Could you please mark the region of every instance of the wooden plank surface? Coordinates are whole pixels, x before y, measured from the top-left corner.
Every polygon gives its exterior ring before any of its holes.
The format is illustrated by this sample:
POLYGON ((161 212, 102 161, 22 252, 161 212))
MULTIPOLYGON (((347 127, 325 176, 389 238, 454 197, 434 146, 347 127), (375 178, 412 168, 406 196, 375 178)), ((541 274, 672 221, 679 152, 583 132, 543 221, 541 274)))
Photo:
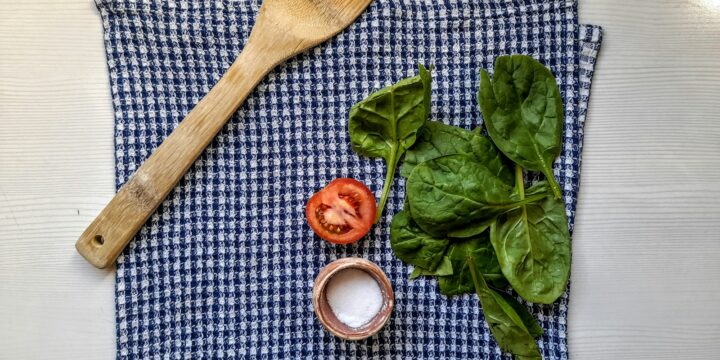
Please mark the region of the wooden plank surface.
MULTIPOLYGON (((605 36, 594 84, 586 135, 581 193, 574 238, 573 280, 569 321, 569 345, 572 359, 715 359, 720 353, 720 94, 720 0, 580 0, 580 21, 605 26, 605 36)), ((114 357, 114 273, 93 268, 74 252, 74 241, 113 194, 112 113, 99 16, 91 0, 0 0, 0 359, 102 359, 114 357)))

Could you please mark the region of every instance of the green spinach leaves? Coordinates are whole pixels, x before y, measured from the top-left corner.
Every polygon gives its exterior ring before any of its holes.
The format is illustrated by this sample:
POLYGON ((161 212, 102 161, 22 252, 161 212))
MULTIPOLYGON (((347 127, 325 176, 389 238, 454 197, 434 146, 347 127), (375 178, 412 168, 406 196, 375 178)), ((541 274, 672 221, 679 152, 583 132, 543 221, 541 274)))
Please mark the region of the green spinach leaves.
POLYGON ((427 270, 420 267, 416 266, 411 274, 410 273, 409 279, 411 280, 421 276, 448 276, 453 275, 454 272, 453 265, 449 257, 443 256, 442 260, 438 266, 433 270, 427 270))
POLYGON ((473 281, 476 292, 480 300, 486 320, 497 343, 502 349, 513 354, 517 357, 523 359, 543 359, 533 337, 543 334, 537 323, 522 305, 508 295, 504 296, 499 292, 489 287, 482 273, 478 270, 473 257, 469 256, 467 261, 473 281), (519 310, 523 315, 518 314, 519 310))
POLYGON ((454 228, 463 228, 476 223, 481 223, 505 211, 518 207, 524 203, 537 201, 546 195, 542 194, 517 201, 511 199, 512 188, 494 175, 486 166, 467 155, 449 155, 426 161, 415 167, 407 181, 407 195, 412 216, 420 228, 433 235, 443 235, 454 228))
POLYGON ((491 330, 500 347, 520 359, 542 359, 534 338, 543 334, 542 330, 525 306, 502 290, 510 286, 524 299, 530 302, 549 304, 557 300, 565 291, 570 272, 571 245, 567 218, 560 188, 553 175, 552 165, 561 151, 564 116, 562 100, 555 79, 549 69, 527 55, 500 56, 496 61, 492 80, 487 71, 482 71, 478 100, 489 137, 484 136, 480 127, 471 131, 437 122, 426 122, 430 109, 430 75, 421 65, 419 75, 378 91, 351 108, 349 129, 353 149, 360 154, 386 159, 388 169, 378 214, 382 212, 399 159, 406 154, 399 174, 407 179, 404 210, 394 215, 390 228, 390 244, 397 258, 415 267, 410 277, 428 276, 437 277, 440 292, 448 296, 476 292, 491 330), (544 173, 546 179, 526 188, 523 169, 544 173))
POLYGON ((390 243, 394 253, 398 258, 407 263, 414 265, 419 268, 431 271, 435 270, 441 262, 444 255, 450 243, 449 239, 442 237, 434 237, 420 229, 406 212, 402 211, 394 215, 391 224, 390 243))
POLYGON ((486 277, 488 281, 494 286, 502 288, 508 284, 501 272, 494 250, 488 239, 487 233, 483 233, 471 239, 453 241, 448 249, 447 257, 451 263, 453 268, 453 273, 449 276, 444 276, 438 277, 438 286, 441 293, 449 296, 470 293, 474 291, 473 283, 468 264, 466 258, 470 256, 478 260, 479 269, 486 277))
POLYGON ((496 61, 492 81, 487 70, 482 70, 478 98, 487 130, 495 145, 511 160, 526 169, 542 172, 546 177, 557 199, 561 198, 561 190, 553 176, 552 165, 562 148, 562 135, 564 123, 564 113, 561 95, 555 79, 549 69, 531 57, 523 55, 500 56, 496 61))
MULTIPOLYGON (((549 196, 541 201, 528 204, 500 215, 491 227, 490 236, 504 275, 518 294, 530 302, 551 304, 564 293, 570 274, 571 244, 564 203, 549 196)), ((518 165, 516 172, 518 179, 516 180, 518 192, 521 199, 525 197, 522 170, 518 165)), ((545 193, 546 184, 541 182, 528 189, 528 194, 545 193)))
POLYGON ((466 261, 469 255, 479 260, 480 270, 493 286, 501 288, 507 286, 508 282, 503 275, 493 247, 486 231, 468 239, 453 239, 446 237, 434 237, 420 229, 406 211, 401 211, 394 216, 391 225, 391 231, 390 244, 396 256, 404 262, 416 266, 409 279, 421 276, 437 276, 440 292, 448 296, 474 292, 474 287, 466 261))
MULTIPOLYGON (((438 122, 431 121, 426 124, 421 131, 416 144, 406 153, 400 174, 405 177, 409 177, 414 167, 426 161, 450 155, 469 155, 485 167, 506 185, 512 186, 514 179, 506 158, 498 150, 487 137, 481 135, 480 126, 472 131, 438 122)), ((479 234, 489 228, 490 223, 495 220, 491 218, 484 221, 471 221, 469 225, 462 227, 455 227, 447 232, 447 236, 454 238, 468 238, 479 234)), ((409 212, 408 196, 404 209, 409 212)))
POLYGON ((352 149, 359 154, 371 157, 379 157, 384 158, 387 164, 387 171, 380 201, 378 206, 376 222, 381 216, 391 188, 398 162, 406 150, 410 148, 416 141, 418 131, 423 127, 430 112, 430 103, 431 81, 430 73, 420 64, 419 69, 419 75, 402 80, 397 83, 374 92, 365 99, 356 104, 351 108, 349 116, 349 132, 352 149))
POLYGON ((407 151, 400 173, 403 177, 409 177, 414 167, 423 162, 447 155, 463 154, 473 156, 478 162, 483 164, 498 178, 506 184, 513 185, 513 174, 504 157, 486 136, 482 136, 478 131, 472 131, 434 121, 429 121, 420 132, 416 145, 407 151))

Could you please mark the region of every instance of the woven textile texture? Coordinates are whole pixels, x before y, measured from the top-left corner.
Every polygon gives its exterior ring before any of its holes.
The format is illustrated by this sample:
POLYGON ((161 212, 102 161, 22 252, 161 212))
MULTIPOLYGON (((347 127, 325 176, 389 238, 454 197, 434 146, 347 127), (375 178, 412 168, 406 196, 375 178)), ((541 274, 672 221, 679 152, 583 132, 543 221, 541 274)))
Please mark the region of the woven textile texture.
MULTIPOLYGON (((447 298, 438 293, 434 279, 406 280, 411 270, 393 256, 388 239, 389 219, 401 208, 405 181, 397 178, 384 217, 365 239, 352 246, 334 246, 316 237, 304 220, 304 205, 310 195, 336 177, 353 177, 367 184, 379 195, 385 172, 383 161, 356 156, 349 147, 346 118, 350 107, 372 91, 415 73, 417 62, 434 66, 432 119, 470 128, 483 122, 475 99, 480 68, 491 69, 496 56, 515 53, 531 54, 550 67, 557 78, 566 106, 565 148, 555 166, 572 224, 578 190, 582 129, 601 29, 578 25, 576 3, 571 0, 376 0, 352 26, 329 42, 291 60, 270 73, 195 164, 118 260, 116 292, 118 358, 198 359, 203 358, 314 359, 339 358, 402 359, 505 359, 488 330, 476 295, 447 298), (339 340, 324 330, 314 316, 311 301, 312 281, 322 267, 333 260, 348 256, 364 257, 378 264, 390 277, 397 299, 392 318, 379 335, 357 343, 339 340)), ((119 188, 221 76, 242 48, 260 4, 256 0, 180 1, 156 0, 97 0, 103 21, 115 117, 116 182, 119 188)), ((551 306, 531 306, 546 333, 538 342, 545 359, 567 359, 566 326, 568 294, 551 306)))

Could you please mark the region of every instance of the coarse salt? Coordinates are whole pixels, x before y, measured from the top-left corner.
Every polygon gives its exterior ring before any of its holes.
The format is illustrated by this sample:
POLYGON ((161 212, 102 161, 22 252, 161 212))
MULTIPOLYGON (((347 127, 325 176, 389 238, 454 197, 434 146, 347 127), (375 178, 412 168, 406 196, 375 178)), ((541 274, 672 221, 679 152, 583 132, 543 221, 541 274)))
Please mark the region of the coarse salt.
POLYGON ((379 285, 375 279, 365 271, 354 269, 346 269, 336 274, 330 279, 326 289, 326 296, 328 303, 338 320, 347 325, 354 328, 360 327, 371 321, 381 309, 383 305, 383 295, 379 285))

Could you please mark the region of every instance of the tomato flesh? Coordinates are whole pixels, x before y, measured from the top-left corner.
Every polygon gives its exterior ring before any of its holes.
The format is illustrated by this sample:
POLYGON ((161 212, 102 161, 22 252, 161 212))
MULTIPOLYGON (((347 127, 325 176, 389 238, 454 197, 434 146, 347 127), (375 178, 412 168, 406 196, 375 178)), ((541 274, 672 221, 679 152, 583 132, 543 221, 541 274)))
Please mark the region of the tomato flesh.
POLYGON ((376 204, 374 195, 364 184, 354 179, 346 178, 339 178, 334 180, 321 190, 313 195, 308 202, 306 208, 306 216, 309 224, 316 234, 329 242, 337 244, 349 244, 357 241, 366 235, 372 226, 376 215, 376 204))

